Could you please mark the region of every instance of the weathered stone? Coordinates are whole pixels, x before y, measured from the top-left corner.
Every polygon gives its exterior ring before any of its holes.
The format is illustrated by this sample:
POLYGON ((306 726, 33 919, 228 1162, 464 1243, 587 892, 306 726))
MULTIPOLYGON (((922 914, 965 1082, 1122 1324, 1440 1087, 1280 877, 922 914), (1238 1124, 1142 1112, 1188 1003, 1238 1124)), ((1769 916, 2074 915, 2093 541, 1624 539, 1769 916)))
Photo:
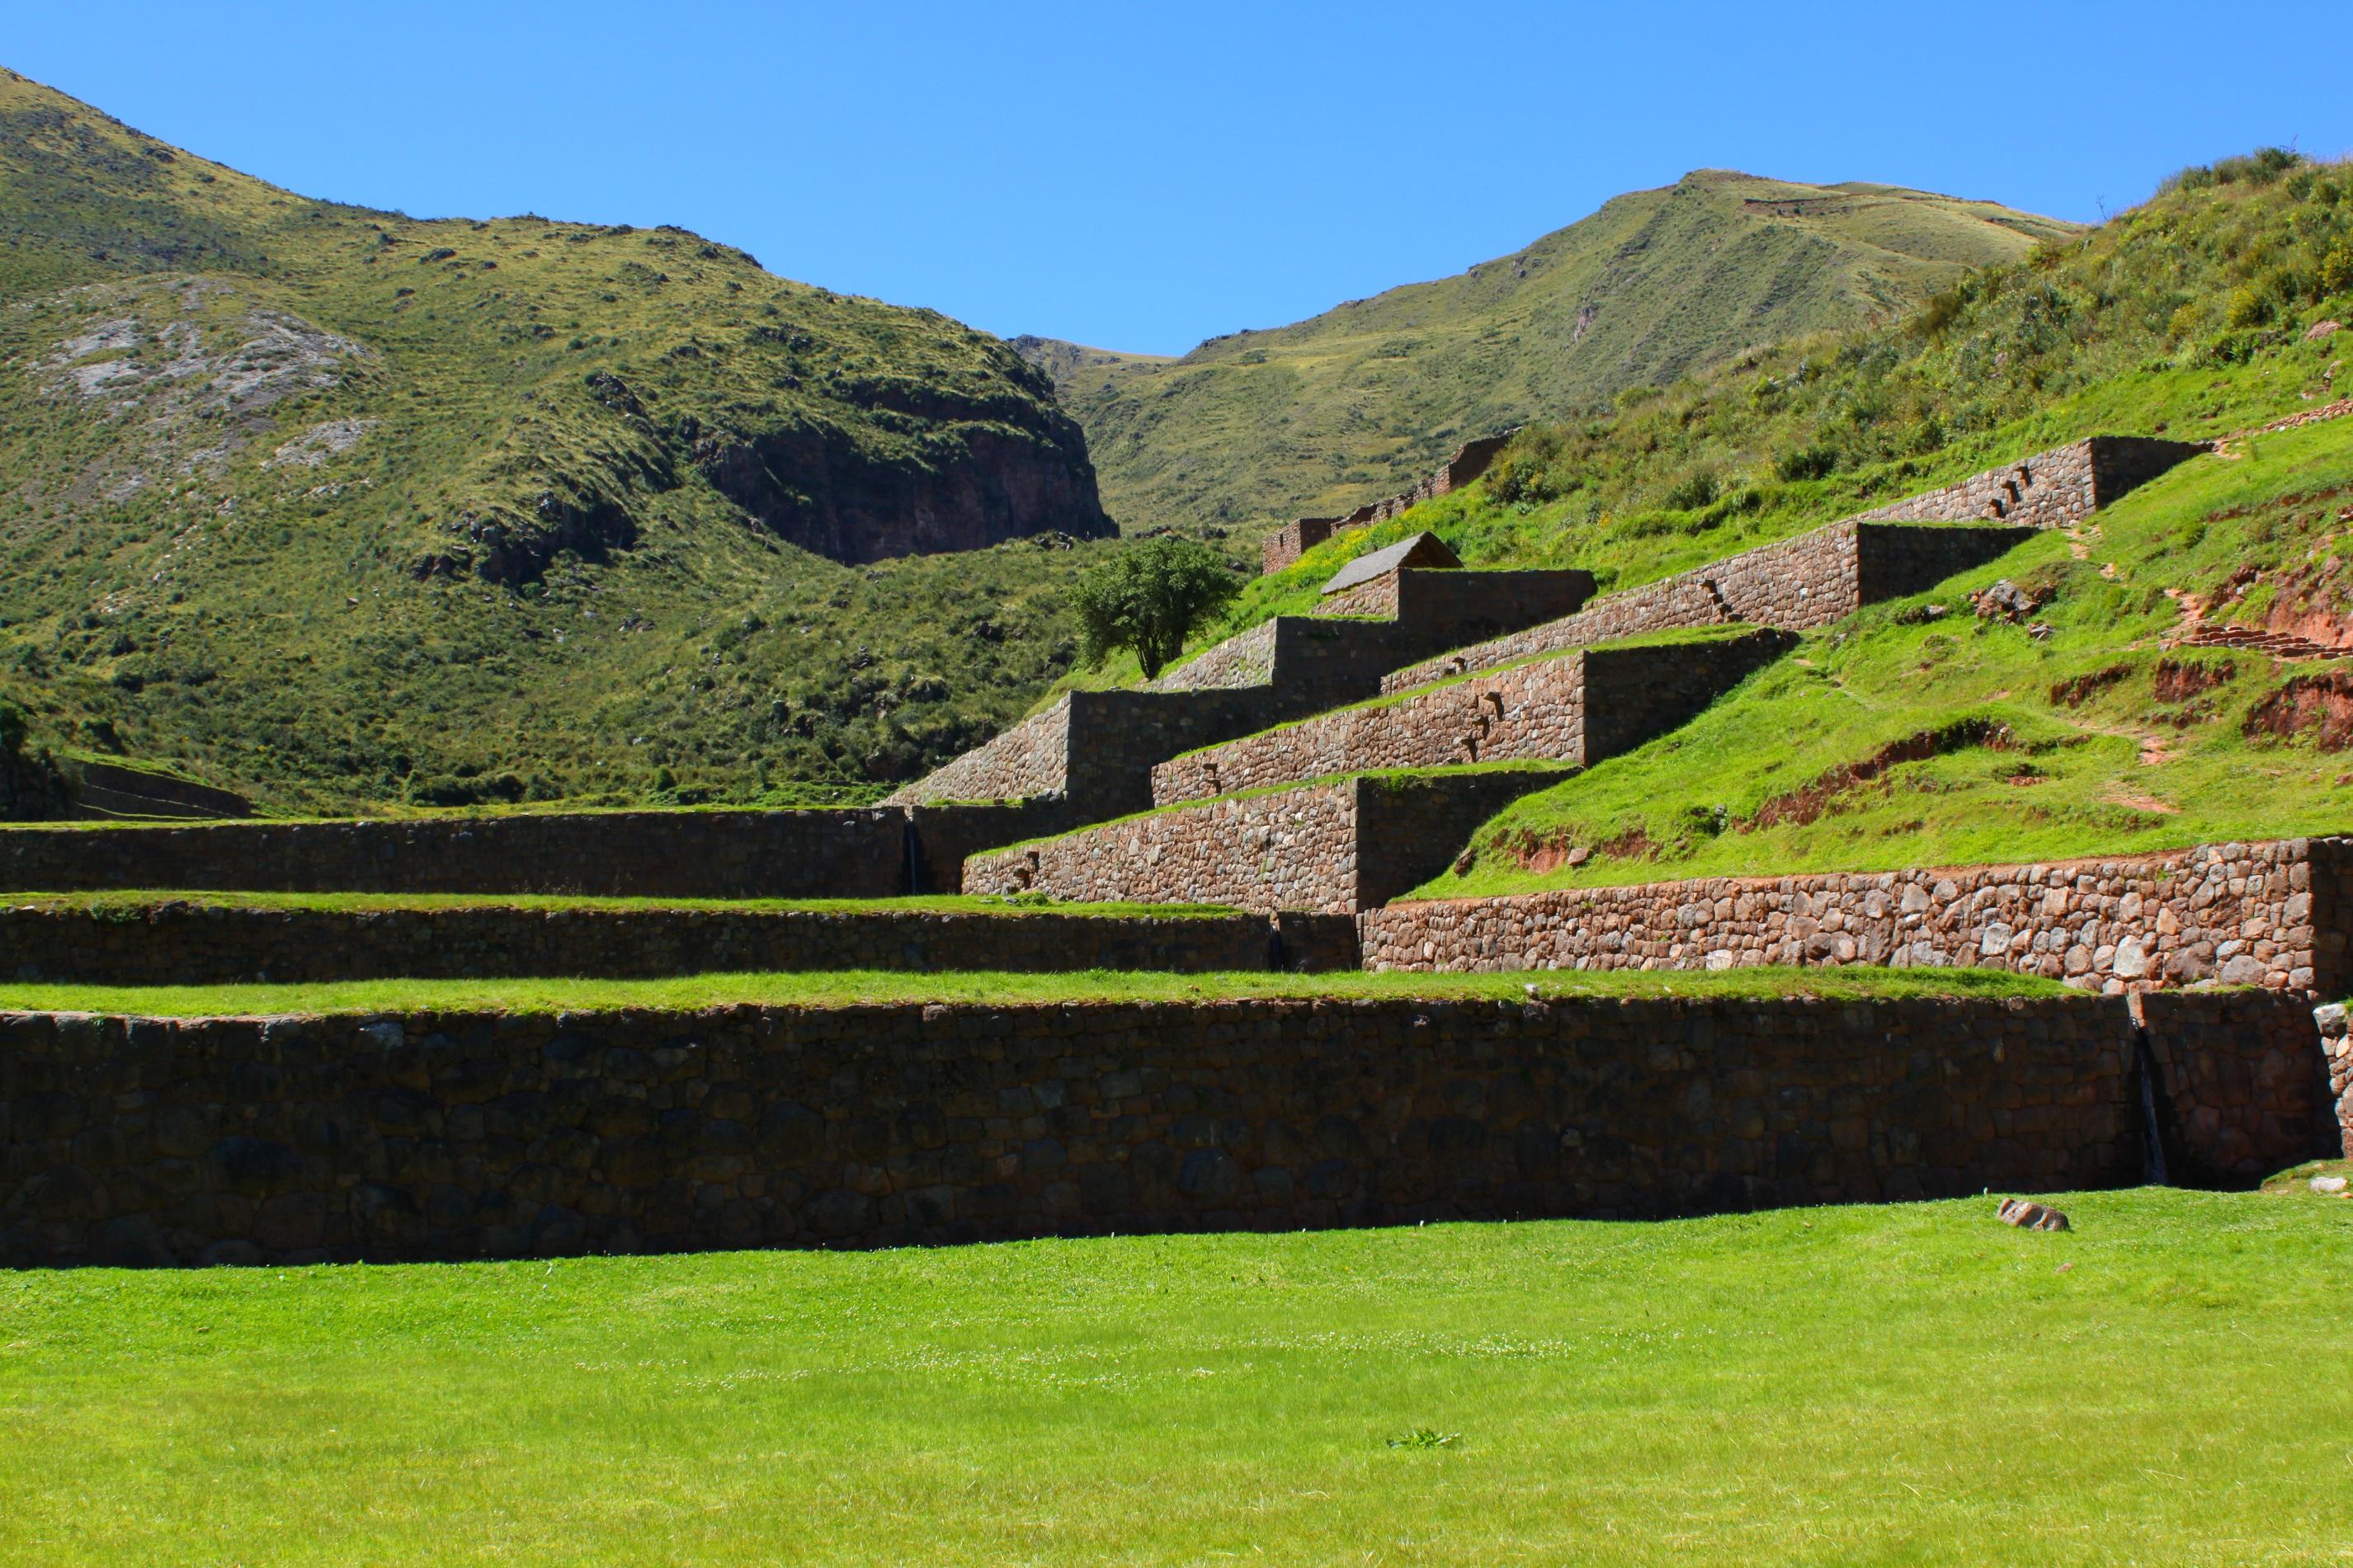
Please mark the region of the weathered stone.
MULTIPOLYGON (((2124 1002, 2077 995, 2006 1000, 1546 999, 1495 1001, 1270 999, 1215 1003, 945 1004, 582 1015, 565 1022, 516 1014, 403 1018, 407 1047, 385 1052, 351 1029, 238 1018, 118 1027, 7 1026, 9 1084, 74 1081, 86 1102, 183 1111, 193 1127, 339 1125, 329 1144, 226 1133, 222 1158, 188 1160, 127 1135, 89 1145, 90 1164, 58 1163, 52 1144, 14 1144, 0 1180, 5 1257, 16 1264, 471 1257, 690 1247, 887 1245, 1076 1231, 1386 1223, 1421 1215, 1662 1215, 1774 1203, 1862 1201, 2126 1182, 2139 1173, 2133 1020, 2124 1002), (300 1041, 314 1061, 258 1102, 248 1084, 300 1041), (617 1143, 580 1130, 585 1107, 645 1108, 617 1143), (406 1097, 402 1132, 348 1110, 406 1097), (487 1103, 470 1099, 492 1077, 508 1091, 487 1103)), ((2139 998, 2180 1137, 2167 1151, 2189 1176, 2234 1183, 2313 1157, 2320 1036, 2302 999, 2234 992, 2139 998)))
POLYGON ((2063 1212, 2038 1203, 2016 1198, 2002 1200, 1998 1209, 1998 1216, 2005 1223, 2013 1226, 2043 1231, 2063 1231, 2071 1229, 2068 1218, 2063 1212))

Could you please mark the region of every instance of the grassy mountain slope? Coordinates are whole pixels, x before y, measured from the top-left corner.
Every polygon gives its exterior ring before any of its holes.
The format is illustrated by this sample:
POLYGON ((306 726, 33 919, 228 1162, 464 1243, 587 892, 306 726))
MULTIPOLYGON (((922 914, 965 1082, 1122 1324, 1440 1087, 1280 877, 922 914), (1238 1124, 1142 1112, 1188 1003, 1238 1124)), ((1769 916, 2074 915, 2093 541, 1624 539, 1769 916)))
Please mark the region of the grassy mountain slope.
POLYGON ((142 753, 295 806, 717 789, 739 796, 794 780, 849 786, 905 774, 988 733, 1071 657, 1053 593, 1075 536, 1105 530, 1080 436, 1039 374, 1004 344, 945 319, 777 279, 743 253, 677 230, 606 229, 530 217, 428 222, 304 199, 168 146, 11 73, 0 78, 0 693, 34 711, 37 741, 142 753), (872 554, 968 545, 1029 532, 1041 536, 963 554, 844 565, 872 554))
POLYGON ((1219 337, 1172 363, 1025 338, 1017 344, 1048 370, 1086 428, 1109 507, 1124 523, 1264 527, 1300 514, 1336 513, 1404 487, 1466 437, 1576 409, 1630 386, 1663 384, 1757 344, 1905 314, 1972 267, 2019 260, 2038 242, 2064 237, 2073 226, 1993 205, 1876 184, 1806 185, 1703 170, 1668 188, 1619 196, 1590 217, 1454 278, 1399 288, 1284 328, 1219 337))

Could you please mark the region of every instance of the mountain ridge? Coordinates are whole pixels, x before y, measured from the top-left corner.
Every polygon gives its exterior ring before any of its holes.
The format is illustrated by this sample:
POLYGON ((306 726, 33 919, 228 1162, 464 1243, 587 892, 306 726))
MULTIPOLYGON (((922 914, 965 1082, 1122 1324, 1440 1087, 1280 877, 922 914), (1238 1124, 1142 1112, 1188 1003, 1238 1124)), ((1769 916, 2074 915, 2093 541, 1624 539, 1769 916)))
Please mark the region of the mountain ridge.
POLYGON ((1587 217, 1448 278, 1398 286, 1287 325, 1219 334, 1172 361, 1026 336, 1014 345, 1054 377, 1058 395, 1086 429, 1108 509, 1126 523, 1267 530, 1296 515, 1343 513, 1412 480, 1465 438, 1567 413, 1635 385, 1661 384, 1764 343, 1904 313, 1974 266, 2020 259, 2037 244, 2081 232, 2080 226, 1981 202, 1866 181, 1821 185, 1702 169, 1668 186, 1615 195, 1587 217))

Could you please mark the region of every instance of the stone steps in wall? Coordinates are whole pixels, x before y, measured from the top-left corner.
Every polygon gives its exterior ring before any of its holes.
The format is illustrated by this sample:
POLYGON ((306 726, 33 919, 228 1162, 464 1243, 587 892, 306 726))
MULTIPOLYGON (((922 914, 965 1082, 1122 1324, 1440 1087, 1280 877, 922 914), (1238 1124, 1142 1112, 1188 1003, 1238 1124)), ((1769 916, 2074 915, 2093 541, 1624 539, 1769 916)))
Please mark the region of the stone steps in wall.
POLYGON ((966 894, 1041 893, 1077 902, 1212 902, 1261 911, 1298 910, 1342 915, 1385 903, 1444 870, 1479 826, 1514 800, 1572 776, 1576 767, 1557 764, 1503 764, 1356 774, 1189 803, 975 857, 965 863, 966 894))
POLYGON ((1993 559, 2002 548, 1999 533, 1983 530, 1988 548, 1974 560, 1948 553, 1957 538, 1934 532, 1969 523, 2018 525, 2015 540, 2034 530, 2083 521, 2091 512, 2193 456, 2211 450, 2207 444, 2102 436, 2083 440, 1673 576, 1601 597, 1570 616, 1399 669, 1384 679, 1384 692, 1396 692, 1452 675, 1630 634, 1741 620, 1799 630, 1830 624, 1866 604, 1927 590, 1946 576, 1993 559), (1942 566, 1939 576, 1907 569, 1905 530, 1915 530, 1928 571, 1942 566), (1843 561, 1835 544, 1852 530, 1855 560, 1843 561), (1877 569, 1863 556, 1875 548, 1885 558, 1877 569))
POLYGON ((1348 917, 1232 912, 1103 913, 1047 910, 971 910, 923 906, 837 910, 709 903, 685 907, 617 907, 613 904, 370 901, 343 908, 160 894, 138 900, 17 900, 0 905, 0 979, 26 983, 107 985, 303 984, 367 980, 556 977, 658 979, 712 973, 872 970, 911 972, 1071 972, 1092 969, 1186 973, 1350 970, 1358 965, 1354 922, 1348 917))

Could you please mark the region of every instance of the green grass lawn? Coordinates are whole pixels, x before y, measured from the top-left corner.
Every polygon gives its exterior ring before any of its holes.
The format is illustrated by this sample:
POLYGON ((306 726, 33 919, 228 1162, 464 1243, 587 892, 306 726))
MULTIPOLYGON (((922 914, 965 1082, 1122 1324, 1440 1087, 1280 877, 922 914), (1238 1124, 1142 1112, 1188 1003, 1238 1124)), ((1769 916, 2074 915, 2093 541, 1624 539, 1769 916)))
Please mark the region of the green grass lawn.
POLYGON ((1537 1223, 1294 1235, 1120 1238, 862 1254, 752 1254, 453 1266, 13 1273, 0 1283, 0 1559, 28 1563, 1980 1563, 2325 1564, 2353 1552, 2353 1385, 2332 1332, 2353 1281, 2353 1203, 2313 1194, 2144 1191, 2066 1196, 2072 1234, 2018 1233, 1995 1222, 1992 1200, 1796 1211, 1664 1224, 1537 1223))
POLYGON ((176 1017, 471 1011, 551 1013, 646 1008, 687 1011, 741 1005, 828 1006, 917 1002, 1014 1004, 1194 1001, 1250 997, 1495 999, 1658 996, 1769 998, 1799 994, 1841 999, 1923 996, 2033 996, 2068 994, 2055 982, 1997 971, 1970 969, 1879 969, 1857 965, 1826 969, 1760 967, 1716 973, 1638 972, 1458 974, 1345 972, 1302 974, 1254 972, 1198 974, 1100 971, 1055 973, 845 971, 707 974, 652 980, 511 978, 170 986, 117 986, 0 982, 0 1011, 49 1011, 176 1017))

